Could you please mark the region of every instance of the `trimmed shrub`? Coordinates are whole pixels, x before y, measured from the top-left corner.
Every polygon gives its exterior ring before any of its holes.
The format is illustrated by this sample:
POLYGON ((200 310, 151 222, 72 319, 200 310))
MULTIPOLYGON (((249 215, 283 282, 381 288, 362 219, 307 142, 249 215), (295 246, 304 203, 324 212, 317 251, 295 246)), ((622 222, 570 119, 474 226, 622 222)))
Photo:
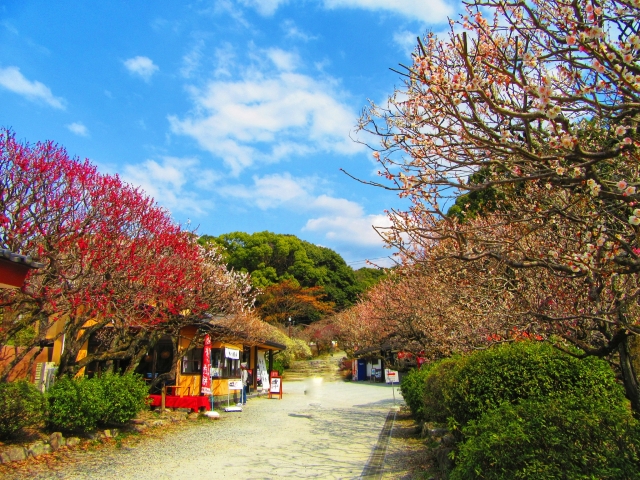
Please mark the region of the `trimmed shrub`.
POLYGON ((0 440, 5 440, 13 437, 25 427, 36 425, 44 419, 46 408, 45 396, 32 384, 24 380, 14 381, 16 382, 0 383, 0 440))
POLYGON ((140 376, 133 374, 120 375, 116 374, 105 374, 100 377, 73 379, 66 377, 59 379, 48 392, 49 411, 47 422, 50 428, 63 431, 78 431, 85 432, 93 430, 99 425, 121 424, 125 423, 136 416, 138 412, 145 408, 148 395, 148 387, 140 376))
POLYGON ((47 421, 48 427, 53 430, 86 432, 95 429, 104 414, 104 400, 101 387, 96 379, 72 379, 68 377, 62 377, 56 381, 47 393, 49 407, 47 421))
POLYGON ((429 368, 426 364, 420 369, 413 369, 402 377, 400 386, 402 395, 414 418, 418 420, 424 420, 424 410, 425 382, 426 378, 429 373, 429 368))
POLYGON ((441 360, 432 366, 429 371, 424 383, 423 410, 424 420, 441 423, 446 423, 449 416, 449 412, 446 407, 444 392, 455 381, 455 371, 466 361, 466 357, 457 356, 441 360))
POLYGON ((450 480, 474 479, 501 480, 543 478, 548 479, 625 479, 638 478, 640 470, 638 459, 638 426, 627 408, 620 404, 612 404, 602 399, 590 399, 587 391, 584 396, 560 396, 550 399, 533 398, 524 400, 518 404, 504 403, 497 408, 486 413, 477 420, 472 420, 463 430, 466 441, 460 445, 456 460, 456 465, 450 476, 450 480))
POLYGON ((451 373, 453 381, 444 382, 442 386, 443 405, 449 415, 457 425, 463 426, 471 420, 478 419, 481 415, 505 402, 516 403, 525 399, 574 395, 580 397, 587 396, 608 401, 612 405, 624 404, 624 393, 621 387, 616 381, 610 367, 606 362, 593 357, 578 359, 562 352, 547 343, 535 342, 517 342, 498 346, 474 353, 455 365, 451 373))
POLYGON ((133 418, 142 410, 146 407, 149 390, 141 376, 133 374, 126 374, 122 375, 107 373, 96 379, 100 385, 103 399, 103 410, 99 422, 104 425, 115 424, 122 424, 127 422, 133 418))

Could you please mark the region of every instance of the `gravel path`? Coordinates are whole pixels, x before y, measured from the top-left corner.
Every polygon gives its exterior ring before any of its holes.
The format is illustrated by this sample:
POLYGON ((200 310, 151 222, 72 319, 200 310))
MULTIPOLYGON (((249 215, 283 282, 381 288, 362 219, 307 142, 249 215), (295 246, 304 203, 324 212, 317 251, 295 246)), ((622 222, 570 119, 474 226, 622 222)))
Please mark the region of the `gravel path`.
MULTIPOLYGON (((303 382, 284 382, 284 394, 282 399, 252 398, 242 413, 221 413, 221 420, 198 422, 158 438, 146 438, 132 448, 106 449, 74 455, 71 462, 29 477, 35 480, 47 478, 82 479, 202 479, 220 478, 239 479, 293 479, 297 478, 352 479, 359 478, 373 451, 390 409, 394 407, 393 391, 389 385, 343 382, 328 382, 321 379, 309 379, 303 382)), ((396 403, 400 404, 400 397, 396 391, 396 403)))

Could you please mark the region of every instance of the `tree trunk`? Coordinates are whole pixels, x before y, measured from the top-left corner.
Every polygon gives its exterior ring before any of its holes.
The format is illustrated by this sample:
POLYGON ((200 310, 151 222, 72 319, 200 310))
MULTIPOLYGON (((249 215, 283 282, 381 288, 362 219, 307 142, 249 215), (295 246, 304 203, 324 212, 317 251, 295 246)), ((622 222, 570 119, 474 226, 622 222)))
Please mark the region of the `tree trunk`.
POLYGON ((625 336, 618 346, 619 354, 624 386, 627 398, 630 400, 632 409, 636 417, 640 417, 640 387, 635 371, 632 353, 630 347, 631 339, 629 336, 625 336))

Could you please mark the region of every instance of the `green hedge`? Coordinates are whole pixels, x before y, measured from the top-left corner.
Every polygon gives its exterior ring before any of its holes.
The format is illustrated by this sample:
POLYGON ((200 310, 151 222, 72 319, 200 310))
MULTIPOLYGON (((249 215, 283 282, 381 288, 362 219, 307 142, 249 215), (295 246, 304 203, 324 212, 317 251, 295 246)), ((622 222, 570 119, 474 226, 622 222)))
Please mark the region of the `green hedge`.
POLYGON ((0 383, 0 440, 4 440, 12 438, 25 427, 36 425, 43 421, 46 410, 46 404, 44 396, 34 385, 24 380, 20 380, 14 382, 0 383))
POLYGON ((458 368, 466 361, 466 357, 457 356, 448 358, 439 361, 432 366, 425 380, 425 386, 423 402, 423 411, 425 420, 435 422, 442 423, 446 423, 450 414, 445 399, 444 392, 450 390, 455 382, 455 374, 458 368))
POLYGON ((147 385, 139 375, 129 374, 122 375, 112 374, 104 374, 99 380, 101 387, 104 400, 104 408, 99 423, 103 425, 118 424, 124 424, 134 417, 147 406, 147 400, 149 392, 147 385))
POLYGON ((85 432, 93 430, 99 425, 122 424, 134 417, 145 407, 148 394, 148 389, 141 377, 131 374, 122 375, 106 374, 101 377, 73 379, 66 377, 61 378, 51 387, 47 395, 49 406, 47 422, 50 429, 65 431, 80 431, 85 432))
POLYGON ((421 369, 413 369, 402 377, 400 386, 402 395, 413 416, 419 420, 424 420, 424 407, 425 385, 425 380, 429 372, 429 367, 425 364, 421 369))
POLYGON ((621 404, 613 404, 601 398, 593 399, 586 391, 580 396, 556 396, 550 399, 530 398, 515 404, 505 403, 481 416, 478 420, 472 420, 463 430, 466 441, 460 446, 450 480, 476 479, 495 480, 530 479, 629 479, 640 477, 640 465, 638 461, 638 426, 627 408, 621 404))
POLYGON ((74 379, 67 377, 62 377, 56 381, 47 393, 49 406, 47 420, 48 427, 53 430, 87 432, 96 428, 103 412, 103 401, 98 382, 84 378, 74 379))
POLYGON ((579 359, 564 353, 549 344, 540 342, 518 342, 498 346, 477 352, 456 363, 450 373, 453 379, 442 384, 443 406, 458 426, 463 426, 471 420, 478 419, 481 415, 505 402, 514 403, 530 398, 550 398, 567 395, 586 396, 607 401, 613 405, 624 404, 624 391, 616 381, 612 370, 605 361, 593 357, 579 359))

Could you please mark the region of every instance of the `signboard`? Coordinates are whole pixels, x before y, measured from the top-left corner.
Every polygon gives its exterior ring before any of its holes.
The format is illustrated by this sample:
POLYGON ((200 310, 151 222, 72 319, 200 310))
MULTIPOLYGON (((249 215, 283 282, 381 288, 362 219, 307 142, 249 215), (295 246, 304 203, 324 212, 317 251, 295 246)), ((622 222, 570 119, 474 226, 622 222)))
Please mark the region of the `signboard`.
POLYGON ((243 388, 242 382, 239 378, 238 380, 229 380, 228 383, 228 387, 229 391, 236 390, 242 390, 243 388))
POLYGON ((271 399, 273 395, 277 395, 281 400, 282 398, 282 378, 277 376, 272 376, 270 380, 269 397, 271 399))
POLYGON ((240 357, 239 353, 240 354, 239 350, 225 347, 225 357, 227 358, 234 359, 238 360, 240 357))
POLYGON ((399 379, 398 372, 389 369, 385 369, 385 382, 388 383, 398 383, 399 379))
POLYGON ((279 377, 272 377, 271 380, 270 393, 272 393, 279 394, 281 390, 281 378, 279 377))

